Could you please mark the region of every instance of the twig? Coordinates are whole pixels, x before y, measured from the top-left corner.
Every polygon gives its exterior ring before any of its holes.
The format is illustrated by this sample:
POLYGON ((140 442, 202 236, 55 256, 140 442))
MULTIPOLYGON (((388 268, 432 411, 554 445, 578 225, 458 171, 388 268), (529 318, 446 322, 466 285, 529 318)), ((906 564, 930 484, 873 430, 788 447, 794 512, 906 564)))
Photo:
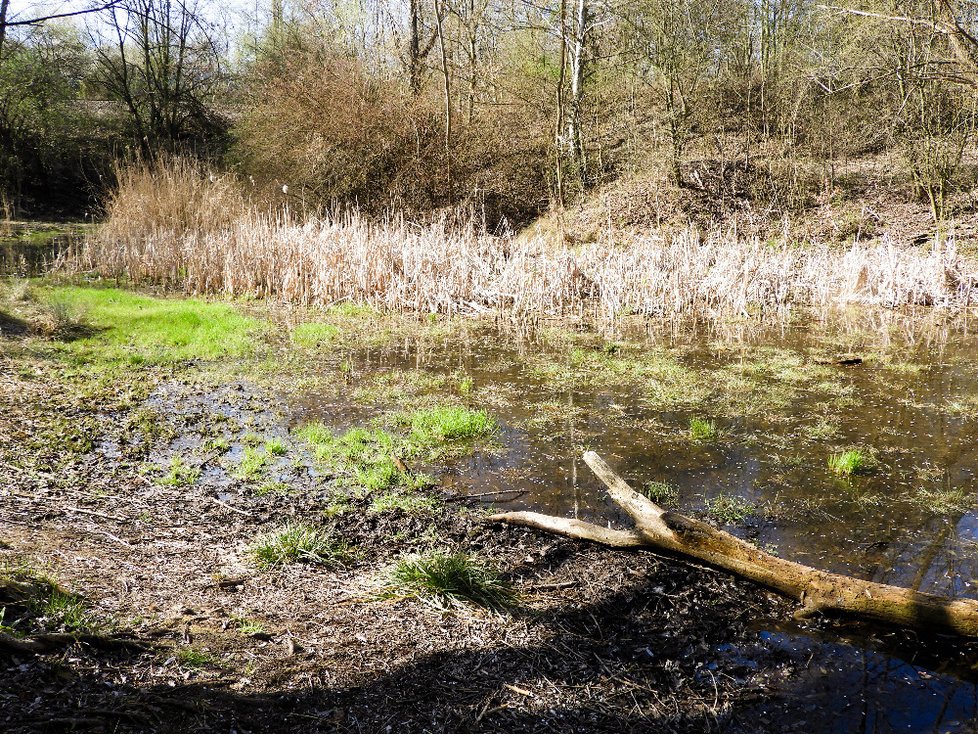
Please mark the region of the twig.
POLYGON ((125 522, 129 519, 127 518, 111 515, 73 506, 63 507, 64 510, 111 520, 119 522, 125 522))
POLYGON ((228 510, 239 514, 246 517, 251 518, 252 514, 249 512, 234 507, 214 497, 209 497, 212 501, 228 510))

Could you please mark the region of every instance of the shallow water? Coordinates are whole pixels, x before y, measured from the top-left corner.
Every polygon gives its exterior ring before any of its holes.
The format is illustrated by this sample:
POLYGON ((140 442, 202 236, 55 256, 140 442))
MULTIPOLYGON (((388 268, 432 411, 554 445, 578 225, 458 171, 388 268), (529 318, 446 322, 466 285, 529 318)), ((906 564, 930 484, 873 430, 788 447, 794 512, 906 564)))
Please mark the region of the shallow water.
POLYGON ((674 509, 699 515, 720 495, 741 497, 755 508, 751 516, 729 528, 786 557, 815 566, 949 596, 978 597, 978 495, 975 484, 978 453, 978 337, 963 332, 936 343, 873 344, 864 339, 843 345, 808 326, 745 342, 723 343, 702 335, 649 339, 647 348, 668 356, 697 376, 688 389, 695 391, 721 373, 739 380, 690 403, 665 405, 649 396, 649 380, 641 378, 601 384, 588 376, 555 384, 539 371, 540 350, 545 367, 565 357, 543 345, 515 343, 490 330, 462 344, 434 345, 406 341, 396 349, 351 353, 349 383, 338 392, 301 394, 292 402, 297 422, 320 420, 339 429, 367 420, 373 413, 370 402, 353 400, 362 386, 406 371, 448 379, 463 373, 474 381, 468 403, 487 407, 499 422, 498 447, 442 470, 441 483, 458 493, 487 497, 502 508, 529 509, 605 522, 622 520, 580 458, 584 449, 593 448, 637 488, 650 481, 667 482, 679 493, 674 509), (843 478, 828 469, 828 457, 854 445, 874 453, 877 466, 865 475, 843 478), (716 441, 690 441, 690 418, 713 419, 722 433, 716 441), (861 365, 836 365, 836 355, 863 358, 861 365))
MULTIPOLYGON (((655 375, 610 380, 585 366, 573 379, 548 379, 549 369, 567 362, 567 347, 487 330, 455 343, 405 341, 393 349, 355 351, 342 355, 349 367, 343 386, 292 397, 293 422, 320 420, 339 430, 368 421, 397 399, 397 389, 366 401, 362 391, 412 375, 414 384, 440 380, 443 389, 465 375, 474 381, 467 403, 488 409, 499 421, 498 447, 439 470, 443 487, 509 509, 529 509, 603 522, 625 522, 579 457, 585 449, 594 449, 637 488, 650 481, 667 482, 677 491, 676 510, 702 515, 718 495, 734 495, 753 505, 752 515, 726 528, 784 557, 822 568, 953 597, 978 597, 978 339, 966 323, 919 330, 859 317, 846 325, 805 324, 737 335, 684 331, 631 336, 624 352, 639 360, 662 354, 695 378, 675 377, 690 395, 658 396, 655 375), (829 470, 828 457, 851 446, 865 447, 877 465, 866 475, 843 478, 829 470), (693 416, 714 420, 722 432, 714 442, 692 442, 688 429, 693 416), (842 357, 863 359, 859 364, 837 364, 842 357)), ((905 640, 895 651, 863 639, 853 642, 812 638, 803 632, 759 629, 756 650, 719 652, 758 658, 783 655, 804 671, 749 715, 783 723, 784 731, 970 731, 978 729, 975 664, 978 652, 968 649, 964 664, 948 667, 948 656, 931 644, 905 640)), ((602 368, 615 369, 616 347, 597 344, 602 368)), ((405 406, 419 397, 407 389, 405 406)))
POLYGON ((66 252, 81 236, 77 227, 69 225, 38 225, 17 222, 3 225, 0 229, 0 275, 34 276, 46 272, 62 253, 66 252))

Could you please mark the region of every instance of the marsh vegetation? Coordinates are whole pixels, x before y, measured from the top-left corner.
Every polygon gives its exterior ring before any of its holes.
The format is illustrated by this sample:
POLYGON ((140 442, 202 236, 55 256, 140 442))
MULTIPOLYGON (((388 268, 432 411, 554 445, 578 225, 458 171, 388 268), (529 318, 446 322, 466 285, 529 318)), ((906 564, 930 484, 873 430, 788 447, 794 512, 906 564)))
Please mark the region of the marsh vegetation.
POLYGON ((606 527, 623 519, 579 459, 594 448, 648 498, 794 561, 954 598, 978 596, 978 344, 971 321, 978 296, 977 10, 972 0, 851 8, 808 3, 678 2, 274 2, 241 19, 208 1, 117 0, 53 20, 0 0, 0 395, 0 653, 15 656, 0 685, 2 730, 211 731, 627 731, 816 731, 978 728, 974 642, 953 647, 821 618, 793 621, 783 601, 720 573, 644 553, 620 554, 486 523, 489 510, 537 510, 606 527))

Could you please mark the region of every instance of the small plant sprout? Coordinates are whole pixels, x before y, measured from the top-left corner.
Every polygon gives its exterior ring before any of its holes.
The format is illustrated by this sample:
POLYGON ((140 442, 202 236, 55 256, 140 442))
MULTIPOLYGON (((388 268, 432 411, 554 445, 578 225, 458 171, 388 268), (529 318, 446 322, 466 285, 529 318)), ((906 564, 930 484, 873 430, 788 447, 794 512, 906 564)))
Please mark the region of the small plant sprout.
POLYGON ((484 607, 497 609, 512 605, 516 600, 516 595, 511 586, 501 578, 497 571, 476 557, 464 552, 434 552, 423 555, 414 555, 401 559, 391 568, 383 582, 382 595, 387 598, 404 597, 415 598, 442 608, 468 602, 484 607))
POLYGON ((298 524, 288 524, 259 538, 249 549, 249 554, 255 565, 264 570, 297 562, 326 565, 338 565, 345 561, 349 554, 348 547, 343 541, 324 531, 309 526, 298 524))
POLYGON ((193 669, 197 669, 214 664, 214 658, 210 653, 193 647, 180 647, 177 652, 176 657, 178 661, 182 666, 193 669))
POLYGON ((697 418, 690 419, 689 436, 692 441, 699 442, 708 442, 716 440, 719 434, 719 431, 715 421, 697 418))
POLYGON ((237 617, 232 620, 236 623, 238 631, 243 635, 250 636, 261 635, 265 633, 265 628, 260 622, 242 617, 237 617))
POLYGON ((169 472, 160 481, 162 485, 177 487, 193 485, 201 477, 201 467, 187 464, 180 457, 174 457, 170 463, 169 472))
POLYGON ((845 477, 850 477, 871 472, 875 466, 875 462, 869 453, 858 448, 854 448, 830 455, 828 462, 828 467, 833 473, 845 477))

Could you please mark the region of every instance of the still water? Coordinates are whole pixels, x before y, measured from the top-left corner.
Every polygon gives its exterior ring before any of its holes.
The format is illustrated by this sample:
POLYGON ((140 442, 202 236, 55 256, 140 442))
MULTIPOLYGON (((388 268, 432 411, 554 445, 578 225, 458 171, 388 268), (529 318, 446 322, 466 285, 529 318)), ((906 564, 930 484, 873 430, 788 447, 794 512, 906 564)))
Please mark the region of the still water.
MULTIPOLYGON (((420 341, 408 338, 395 348, 351 350, 343 355, 349 377, 341 386, 293 397, 294 422, 323 421, 339 430, 366 422, 401 399, 406 407, 423 401, 424 385, 472 380, 464 401, 493 413, 499 424, 496 446, 435 472, 446 490, 490 502, 502 509, 528 509, 603 522, 624 523, 580 458, 585 449, 595 450, 636 487, 668 487, 663 503, 688 514, 707 516, 768 550, 809 565, 951 597, 978 597, 978 339, 967 321, 925 324, 890 316, 860 314, 829 323, 800 323, 774 328, 685 329, 620 335, 617 341, 508 334, 488 327, 458 339, 420 341), (867 471, 846 477, 831 470, 829 458, 853 447, 865 454, 867 471), (713 422, 717 437, 693 441, 689 427, 693 418, 713 422), (740 519, 730 522, 716 509, 733 505, 740 519)), ((959 643, 955 652, 965 656, 950 666, 951 653, 935 645, 860 631, 830 640, 802 629, 784 630, 760 624, 756 650, 719 652, 746 656, 784 656, 804 671, 750 715, 766 717, 787 731, 977 731, 975 685, 978 653, 959 643)))

